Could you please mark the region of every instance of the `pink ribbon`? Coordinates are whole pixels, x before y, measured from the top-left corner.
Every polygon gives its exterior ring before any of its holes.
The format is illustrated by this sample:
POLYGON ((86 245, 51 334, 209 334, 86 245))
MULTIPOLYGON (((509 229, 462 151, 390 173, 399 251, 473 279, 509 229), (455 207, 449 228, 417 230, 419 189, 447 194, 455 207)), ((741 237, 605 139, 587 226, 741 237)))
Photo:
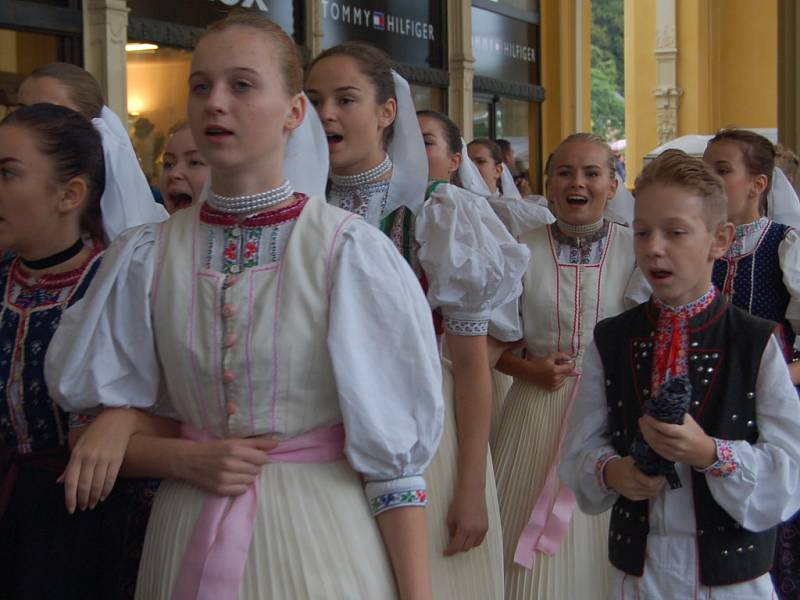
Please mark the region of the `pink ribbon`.
MULTIPOLYGON (((208 495, 196 522, 185 552, 172 594, 172 600, 236 600, 248 557, 258 502, 259 474, 244 494, 234 497, 208 495)), ((324 463, 337 461, 343 458, 345 434, 342 423, 329 427, 316 429, 286 440, 267 453, 271 462, 294 463, 324 463)), ((184 424, 182 428, 182 434, 184 438, 202 442, 213 440, 215 436, 184 424)))
POLYGON ((528 522, 520 535, 514 557, 514 562, 528 569, 532 569, 535 562, 536 552, 542 552, 550 556, 556 552, 568 529, 576 503, 574 492, 558 481, 557 471, 569 416, 576 397, 581 377, 580 371, 571 372, 575 379, 560 430, 556 454, 548 472, 545 484, 535 504, 528 522))

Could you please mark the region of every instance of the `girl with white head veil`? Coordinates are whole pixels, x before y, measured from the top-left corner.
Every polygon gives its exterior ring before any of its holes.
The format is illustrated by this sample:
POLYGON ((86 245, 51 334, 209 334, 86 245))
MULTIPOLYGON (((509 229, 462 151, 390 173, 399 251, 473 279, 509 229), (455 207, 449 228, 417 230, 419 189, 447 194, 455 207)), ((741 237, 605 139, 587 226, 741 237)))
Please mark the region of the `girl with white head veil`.
MULTIPOLYGON (((389 236, 429 290, 429 300, 433 308, 439 308, 439 291, 446 288, 453 298, 469 292, 465 287, 447 286, 443 279, 450 255, 441 254, 435 262, 420 263, 421 257, 436 254, 419 238, 423 219, 428 163, 408 84, 392 70, 388 58, 375 48, 361 43, 347 43, 324 51, 312 64, 306 82, 306 91, 317 109, 329 140, 331 167, 329 202, 357 213, 389 236)), ((447 415, 443 441, 426 475, 431 487, 428 521, 434 596, 438 598, 498 598, 502 596, 502 569, 499 558, 499 532, 491 473, 484 481, 486 441, 464 433, 471 427, 463 424, 458 435, 462 445, 457 448, 452 406, 453 387, 450 364, 448 360, 444 366, 447 415), (486 502, 495 517, 489 528, 488 540, 482 543, 487 526, 486 502), (463 452, 472 444, 480 448, 478 461, 463 452), (477 478, 461 477, 464 467, 477 478)), ((468 281, 491 274, 490 295, 498 292, 498 282, 503 276, 503 260, 493 262, 465 274, 468 281)), ((477 221, 465 224, 461 248, 475 240, 468 231, 477 225, 485 237, 485 230, 477 221)), ((488 254, 494 259, 504 256, 493 240, 486 242, 488 254)), ((472 292, 476 299, 483 294, 482 284, 476 283, 477 292, 472 292)), ((488 363, 484 344, 483 362, 488 363)))
POLYGON ((495 142, 487 138, 478 138, 471 141, 467 146, 469 157, 481 174, 490 194, 487 199, 500 220, 504 223, 514 237, 518 237, 527 231, 553 222, 555 218, 546 206, 546 200, 539 202, 533 197, 523 198, 514 182, 512 174, 503 161, 502 151, 495 142))
POLYGON ((294 43, 278 26, 254 13, 234 13, 210 27, 197 44, 192 63, 188 113, 194 139, 211 168, 210 183, 201 203, 178 212, 165 223, 130 229, 115 241, 89 295, 69 315, 47 360, 48 382, 61 405, 77 411, 105 408, 77 443, 65 475, 65 494, 70 508, 92 506, 108 491, 121 464, 123 472, 163 477, 150 520, 137 589, 137 598, 403 598, 431 599, 426 544, 424 471, 438 443, 442 425, 441 381, 436 343, 425 300, 412 273, 385 237, 359 219, 324 202, 327 155, 320 125, 301 91, 302 69, 294 43), (374 351, 371 341, 378 339, 412 357, 413 361, 374 351), (374 305, 388 306, 404 326, 388 327, 374 305))
MULTIPOLYGON (((772 220, 772 215, 794 221, 799 210, 796 195, 789 188, 782 173, 776 177, 774 146, 769 140, 749 130, 729 129, 721 131, 709 141, 703 158, 723 179, 728 202, 728 219, 737 226, 734 241, 725 256, 715 262, 712 280, 715 286, 728 296, 733 304, 753 314, 779 323, 787 356, 797 356, 800 328, 800 240, 793 224, 772 220)), ((796 518, 779 526, 775 563, 772 570, 776 590, 784 594, 800 581, 800 570, 797 566, 800 558, 800 522, 796 518)), ((794 385, 800 384, 800 362, 790 362, 789 371, 794 385)))

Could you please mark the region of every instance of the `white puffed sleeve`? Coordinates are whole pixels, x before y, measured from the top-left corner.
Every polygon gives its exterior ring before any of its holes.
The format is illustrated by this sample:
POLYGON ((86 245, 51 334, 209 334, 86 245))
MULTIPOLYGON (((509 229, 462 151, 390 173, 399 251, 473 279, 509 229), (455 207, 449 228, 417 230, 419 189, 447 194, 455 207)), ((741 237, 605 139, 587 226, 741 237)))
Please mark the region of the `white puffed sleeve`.
MULTIPOLYGON (((486 335, 493 312, 498 308, 518 299, 522 291, 522 277, 530 260, 527 246, 517 243, 494 213, 485 198, 449 184, 438 186, 425 203, 416 221, 416 238, 420 245, 419 260, 429 282, 428 300, 432 308, 440 308, 444 317, 446 330, 457 335, 486 335)), ((514 332, 498 333, 501 339, 520 339, 514 332)))
POLYGON ((603 471, 608 461, 618 456, 606 434, 608 413, 604 371, 596 345, 593 340, 587 348, 582 365, 582 374, 574 405, 569 419, 561 461, 558 470, 559 477, 575 494, 577 502, 582 511, 588 514, 598 514, 611 508, 618 497, 617 493, 607 488, 603 476, 603 471))
POLYGON ((160 376, 152 327, 149 297, 154 270, 155 225, 144 225, 126 231, 115 239, 104 255, 103 262, 84 297, 65 312, 47 351, 44 373, 51 396, 66 412, 81 412, 101 405, 110 407, 129 406, 141 408, 153 406, 158 398, 160 376))
POLYGON ((436 451, 443 428, 443 407, 441 366, 430 309, 416 277, 388 238, 378 230, 359 219, 352 222, 343 233, 340 254, 334 271, 330 305, 328 343, 338 390, 346 435, 345 453, 354 469, 360 472, 367 481, 366 494, 374 514, 393 508, 425 503, 426 489, 422 474, 436 451))
POLYGON ((501 222, 505 225, 513 237, 518 238, 522 235, 540 226, 555 222, 555 217, 546 206, 539 203, 532 197, 518 198, 513 198, 502 196, 489 196, 488 202, 501 222))
POLYGON ((709 488, 715 500, 732 517, 745 528, 752 531, 762 531, 788 519, 800 509, 800 400, 792 383, 778 341, 773 337, 769 342, 762 357, 755 389, 756 417, 759 437, 755 445, 741 440, 716 440, 718 461, 704 470, 709 488))
POLYGON ((626 286, 624 297, 624 302, 626 309, 628 309, 648 301, 652 293, 652 288, 641 270, 637 266, 631 275, 626 286))
MULTIPOLYGON (((790 295, 790 299, 785 315, 796 335, 800 333, 800 237, 796 229, 790 229, 786 234, 778 249, 780 267, 783 274, 783 282, 790 295)), ((798 336, 794 346, 800 349, 800 335, 798 336)))

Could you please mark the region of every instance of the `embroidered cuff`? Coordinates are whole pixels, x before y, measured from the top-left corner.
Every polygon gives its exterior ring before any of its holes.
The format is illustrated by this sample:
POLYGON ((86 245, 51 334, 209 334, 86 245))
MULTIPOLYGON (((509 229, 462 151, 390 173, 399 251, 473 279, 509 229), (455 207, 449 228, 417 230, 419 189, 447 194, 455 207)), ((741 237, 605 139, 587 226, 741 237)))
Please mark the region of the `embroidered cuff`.
POLYGON ((84 427, 90 425, 94 421, 96 417, 95 415, 91 415, 79 413, 68 413, 68 425, 69 429, 75 429, 84 427))
POLYGON ((427 502, 427 494, 425 480, 420 476, 412 476, 386 481, 376 481, 366 482, 365 491, 373 517, 390 509, 412 506, 425 506, 427 502))
POLYGON ((605 480, 604 471, 608 463, 617 458, 621 458, 619 454, 612 450, 601 449, 595 462, 595 479, 598 486, 604 493, 612 493, 613 491, 607 485, 605 480))
POLYGON ((465 336, 484 336, 488 335, 489 324, 489 320, 464 320, 444 317, 444 327, 446 332, 454 335, 465 336))
POLYGON ((726 478, 733 474, 738 470, 739 466, 732 443, 728 440, 713 438, 716 448, 717 461, 705 469, 699 469, 699 471, 713 477, 719 477, 726 478))

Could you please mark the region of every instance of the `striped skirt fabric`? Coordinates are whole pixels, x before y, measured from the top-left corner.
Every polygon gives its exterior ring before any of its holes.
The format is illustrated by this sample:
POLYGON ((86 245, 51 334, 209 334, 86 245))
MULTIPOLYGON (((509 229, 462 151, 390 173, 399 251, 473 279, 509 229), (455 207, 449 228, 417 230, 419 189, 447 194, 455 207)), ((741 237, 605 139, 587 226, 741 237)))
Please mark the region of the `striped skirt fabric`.
POLYGON ((559 434, 572 390, 571 381, 554 393, 516 378, 506 398, 500 427, 495 446, 495 467, 504 540, 505 598, 509 600, 549 600, 574 599, 589 600, 606 598, 608 583, 607 537, 609 513, 593 516, 585 515, 576 507, 569 529, 556 553, 551 556, 537 553, 533 569, 529 570, 513 562, 519 537, 529 519, 535 503, 544 485, 548 471, 555 457, 559 434))
MULTIPOLYGON (((259 502, 252 541, 238 600, 300 600, 378 598, 395 599, 396 592, 393 574, 375 519, 371 516, 359 476, 345 460, 324 464, 299 464, 277 463, 265 465, 260 481, 259 502)), ((165 480, 157 493, 148 526, 136 594, 138 600, 168 600, 196 519, 207 494, 196 487, 177 481, 165 480)))
POLYGON ((502 538, 496 489, 491 457, 487 450, 486 485, 486 502, 489 518, 489 529, 482 545, 467 552, 448 557, 443 556, 449 537, 447 522, 448 509, 453 498, 457 467, 457 436, 453 398, 452 364, 445 358, 443 364, 443 393, 445 401, 445 420, 443 437, 438 450, 425 475, 428 488, 427 520, 434 600, 500 600, 503 596, 502 538))

